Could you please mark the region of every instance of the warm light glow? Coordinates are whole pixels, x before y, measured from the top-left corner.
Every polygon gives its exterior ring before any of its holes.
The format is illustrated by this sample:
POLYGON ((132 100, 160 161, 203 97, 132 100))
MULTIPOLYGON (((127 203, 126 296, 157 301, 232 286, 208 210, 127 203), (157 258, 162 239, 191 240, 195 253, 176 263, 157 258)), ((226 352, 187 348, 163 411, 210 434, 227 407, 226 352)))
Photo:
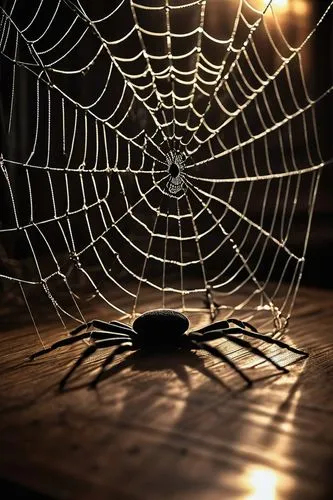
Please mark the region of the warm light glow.
POLYGON ((272 4, 270 4, 274 7, 283 8, 288 6, 289 0, 272 0, 272 4))
POLYGON ((308 3, 304 0, 294 0, 292 4, 292 8, 293 12, 297 15, 304 15, 309 13, 310 8, 310 4, 308 3))
POLYGON ((265 0, 264 3, 265 7, 269 6, 269 9, 272 8, 275 10, 285 10, 288 8, 290 0, 272 0, 270 3, 270 0, 265 0))
POLYGON ((276 492, 277 478, 276 474, 273 470, 266 468, 253 468, 250 472, 248 480, 251 491, 250 495, 246 497, 246 500, 276 500, 276 492))
POLYGON ((268 0, 264 0, 263 4, 266 9, 268 7, 265 14, 269 16, 272 12, 273 10, 276 14, 283 13, 287 13, 289 10, 291 4, 292 6, 292 2, 289 0, 271 0, 273 1, 268 0))
POLYGON ((263 7, 269 7, 266 13, 269 15, 272 9, 276 13, 283 13, 292 12, 297 15, 302 16, 309 13, 310 8, 310 4, 305 0, 272 0, 270 4, 270 0, 263 0, 263 7))

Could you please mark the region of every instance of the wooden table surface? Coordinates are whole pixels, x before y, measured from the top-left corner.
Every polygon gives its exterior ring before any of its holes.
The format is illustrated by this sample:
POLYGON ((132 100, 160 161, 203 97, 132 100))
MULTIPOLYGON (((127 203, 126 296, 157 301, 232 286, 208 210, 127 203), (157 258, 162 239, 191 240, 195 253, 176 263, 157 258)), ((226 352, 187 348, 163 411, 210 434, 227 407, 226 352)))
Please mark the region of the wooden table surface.
MULTIPOLYGON (((19 327, 2 320, 0 337, 0 476, 7 488, 13 487, 5 498, 22 498, 32 491, 35 498, 84 499, 176 499, 203 500, 240 499, 255 500, 332 499, 333 492, 333 292, 303 289, 299 295, 287 340, 311 353, 309 359, 291 364, 289 374, 281 376, 250 354, 227 344, 219 344, 244 371, 257 381, 251 389, 245 389, 239 376, 218 360, 204 354, 187 354, 146 356, 131 354, 122 356, 94 391, 87 388, 87 383, 95 373, 103 353, 98 354, 80 369, 63 393, 57 392, 58 382, 84 346, 82 342, 41 357, 32 362, 24 361, 27 355, 39 348, 35 334, 28 320, 19 327)), ((267 347, 268 352, 284 364, 294 361, 285 351, 267 347)), ((45 343, 50 343, 52 331, 60 326, 48 323, 42 332, 45 343)))

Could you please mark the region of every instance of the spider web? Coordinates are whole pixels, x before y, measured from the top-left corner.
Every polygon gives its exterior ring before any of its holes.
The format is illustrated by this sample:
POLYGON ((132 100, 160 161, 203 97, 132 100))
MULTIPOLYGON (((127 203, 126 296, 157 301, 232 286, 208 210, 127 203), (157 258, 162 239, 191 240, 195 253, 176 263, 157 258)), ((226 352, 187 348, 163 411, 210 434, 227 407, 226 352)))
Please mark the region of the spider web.
MULTIPOLYGON (((333 85, 317 91, 313 83, 314 62, 308 63, 319 29, 332 18, 332 1, 311 24, 310 19, 301 39, 289 39, 278 1, 233 0, 225 3, 207 0, 123 0, 118 2, 66 0, 9 0, 0 11, 0 37, 3 98, 2 108, 3 144, 0 164, 3 211, 0 230, 2 244, 1 277, 11 285, 18 285, 28 304, 36 290, 42 291, 62 321, 83 320, 84 305, 92 299, 108 305, 110 316, 132 318, 150 307, 145 293, 148 288, 162 305, 188 312, 209 308, 212 316, 256 318, 269 328, 282 329, 290 315, 300 281, 321 168, 332 161, 322 156, 317 109, 327 105, 333 85), (303 241, 296 246, 293 231, 301 211, 303 224, 297 235, 303 241), (9 265, 20 253, 21 268, 9 265)), ((290 5, 305 6, 301 0, 290 1, 290 5)))

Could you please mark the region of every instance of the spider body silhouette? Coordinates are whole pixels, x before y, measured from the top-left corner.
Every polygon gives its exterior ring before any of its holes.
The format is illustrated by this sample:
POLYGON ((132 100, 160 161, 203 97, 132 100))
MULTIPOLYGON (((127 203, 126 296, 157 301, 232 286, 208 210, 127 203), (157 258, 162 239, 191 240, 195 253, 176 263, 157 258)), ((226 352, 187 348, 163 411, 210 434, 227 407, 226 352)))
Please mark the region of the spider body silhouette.
POLYGON ((239 374, 249 387, 252 383, 251 379, 230 359, 217 348, 207 342, 224 338, 240 347, 244 348, 268 362, 281 372, 287 373, 289 370, 272 359, 259 349, 253 346, 244 337, 259 339, 288 350, 304 357, 309 356, 306 352, 296 349, 281 341, 259 333, 255 327, 249 323, 233 318, 213 323, 194 331, 188 332, 189 320, 185 315, 177 311, 168 309, 159 309, 147 312, 136 318, 132 327, 124 323, 117 321, 106 322, 96 319, 80 325, 70 332, 70 336, 53 344, 49 347, 32 354, 29 359, 31 360, 63 346, 72 344, 80 340, 89 339, 90 343, 60 382, 59 386, 60 390, 64 388, 69 378, 82 362, 100 348, 107 348, 115 346, 114 350, 105 358, 97 375, 89 385, 94 388, 101 378, 108 365, 112 363, 116 355, 120 354, 126 351, 140 350, 155 351, 190 350, 203 350, 226 363, 239 374), (236 335, 242 333, 242 338, 236 335), (90 327, 95 329, 90 331, 90 327))

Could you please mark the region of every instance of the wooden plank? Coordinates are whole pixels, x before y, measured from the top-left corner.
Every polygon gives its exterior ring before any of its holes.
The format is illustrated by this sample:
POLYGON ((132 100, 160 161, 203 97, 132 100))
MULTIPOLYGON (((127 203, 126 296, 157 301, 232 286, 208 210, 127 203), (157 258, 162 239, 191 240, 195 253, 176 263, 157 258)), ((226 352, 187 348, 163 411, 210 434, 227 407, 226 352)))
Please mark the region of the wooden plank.
MULTIPOLYGON (((99 353, 79 370, 64 393, 57 392, 58 382, 85 345, 81 342, 30 362, 24 360, 38 346, 30 325, 1 332, 0 387, 0 477, 54 498, 147 499, 225 499, 241 498, 264 499, 333 498, 333 366, 332 319, 333 293, 303 289, 300 294, 289 334, 289 341, 309 350, 311 355, 307 361, 293 364, 288 375, 276 376, 276 372, 250 354, 228 344, 219 344, 240 367, 258 381, 251 390, 244 390, 241 378, 219 361, 205 354, 187 354, 146 356, 135 354, 123 355, 94 392, 87 388, 87 383, 94 375, 105 353, 99 353)), ((42 334, 46 342, 54 338, 54 330, 60 327, 54 322, 46 322, 42 334)), ((264 348, 285 364, 294 359, 278 349, 264 348)))

